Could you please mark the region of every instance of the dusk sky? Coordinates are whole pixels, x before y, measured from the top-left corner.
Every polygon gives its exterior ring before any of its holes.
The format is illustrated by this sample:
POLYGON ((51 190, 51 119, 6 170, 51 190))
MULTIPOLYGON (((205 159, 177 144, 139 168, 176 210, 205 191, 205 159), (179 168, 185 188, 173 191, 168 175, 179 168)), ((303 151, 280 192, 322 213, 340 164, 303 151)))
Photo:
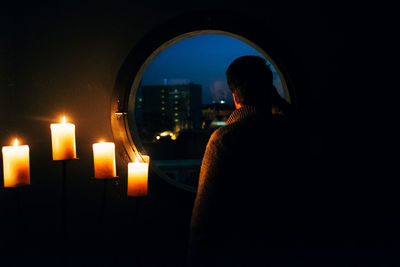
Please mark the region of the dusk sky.
MULTIPOLYGON (((142 78, 142 85, 176 84, 190 82, 202 85, 202 100, 203 104, 224 100, 228 103, 234 104, 226 82, 225 71, 234 59, 246 55, 253 55, 262 56, 257 50, 245 43, 235 38, 229 36, 217 34, 206 34, 185 39, 176 43, 162 51, 150 64, 145 71, 142 78)), ((279 91, 282 87, 279 78, 274 74, 274 82, 279 91)))

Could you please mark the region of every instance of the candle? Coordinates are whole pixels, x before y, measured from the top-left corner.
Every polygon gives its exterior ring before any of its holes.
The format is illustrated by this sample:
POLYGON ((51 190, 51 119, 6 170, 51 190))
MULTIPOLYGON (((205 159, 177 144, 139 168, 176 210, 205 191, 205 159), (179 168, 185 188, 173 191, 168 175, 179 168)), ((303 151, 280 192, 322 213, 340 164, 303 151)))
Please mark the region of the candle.
POLYGON ((16 138, 13 146, 2 146, 3 163, 4 187, 15 187, 23 185, 29 185, 30 183, 29 153, 29 145, 18 145, 18 141, 16 138))
POLYGON ((94 178, 109 178, 116 177, 116 173, 115 152, 115 144, 112 142, 105 142, 101 141, 98 143, 93 144, 94 171, 94 178))
POLYGON ((75 125, 71 123, 67 123, 64 116, 61 123, 54 123, 50 125, 51 130, 52 146, 52 150, 53 160, 59 160, 76 159, 75 131, 75 125))
POLYGON ((127 192, 128 196, 142 196, 147 195, 148 181, 149 156, 145 156, 143 155, 139 161, 137 158, 135 162, 128 163, 128 187, 127 192))

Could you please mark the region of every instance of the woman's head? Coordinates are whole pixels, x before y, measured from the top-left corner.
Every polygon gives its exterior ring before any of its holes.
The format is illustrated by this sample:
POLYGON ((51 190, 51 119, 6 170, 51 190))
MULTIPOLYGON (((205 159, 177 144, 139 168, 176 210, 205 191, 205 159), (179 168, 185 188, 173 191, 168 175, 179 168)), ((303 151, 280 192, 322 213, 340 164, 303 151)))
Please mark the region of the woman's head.
POLYGON ((273 83, 273 75, 271 70, 266 64, 265 59, 257 56, 244 56, 238 58, 231 63, 226 72, 227 80, 230 90, 234 96, 235 102, 237 102, 241 105, 249 105, 256 106, 271 107, 273 90, 275 90, 273 83))

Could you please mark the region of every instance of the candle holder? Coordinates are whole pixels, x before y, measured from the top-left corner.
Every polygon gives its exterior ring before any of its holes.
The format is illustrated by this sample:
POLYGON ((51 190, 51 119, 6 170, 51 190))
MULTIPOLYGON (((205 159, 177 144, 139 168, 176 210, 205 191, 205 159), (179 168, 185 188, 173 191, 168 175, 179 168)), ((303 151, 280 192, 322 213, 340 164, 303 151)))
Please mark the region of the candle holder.
POLYGON ((117 184, 117 179, 118 181, 119 176, 115 176, 111 177, 101 177, 103 178, 92 177, 91 180, 96 181, 102 182, 103 184, 103 193, 101 205, 101 209, 99 217, 99 222, 102 223, 104 218, 107 200, 107 190, 108 184, 112 182, 115 184, 117 184))
POLYGON ((14 186, 7 186, 1 185, 0 187, 2 190, 11 191, 20 190, 24 190, 20 188, 24 188, 29 187, 32 185, 30 184, 18 184, 14 186))
POLYGON ((67 237, 67 162, 70 161, 77 160, 80 158, 69 158, 71 159, 55 160, 52 161, 56 162, 61 162, 62 164, 62 217, 63 237, 65 241, 67 237))
POLYGON ((9 186, 5 187, 4 185, 1 186, 2 190, 6 191, 7 192, 13 192, 14 195, 17 202, 17 213, 18 217, 20 214, 21 205, 21 201, 20 196, 22 191, 24 191, 32 185, 28 184, 17 184, 19 185, 11 186, 13 187, 9 186))
POLYGON ((127 206, 131 214, 131 216, 129 216, 130 223, 132 224, 132 233, 135 235, 140 235, 140 226, 143 225, 144 221, 147 216, 148 206, 151 198, 151 194, 146 194, 148 195, 136 196, 126 196, 125 202, 126 201, 127 202, 127 206))
POLYGON ((25 227, 22 209, 21 196, 25 192, 27 188, 30 188, 30 184, 18 184, 20 185, 4 187, 2 184, 1 188, 6 192, 10 192, 12 194, 16 201, 16 209, 14 214, 16 219, 19 230, 18 233, 22 236, 25 231, 25 227))

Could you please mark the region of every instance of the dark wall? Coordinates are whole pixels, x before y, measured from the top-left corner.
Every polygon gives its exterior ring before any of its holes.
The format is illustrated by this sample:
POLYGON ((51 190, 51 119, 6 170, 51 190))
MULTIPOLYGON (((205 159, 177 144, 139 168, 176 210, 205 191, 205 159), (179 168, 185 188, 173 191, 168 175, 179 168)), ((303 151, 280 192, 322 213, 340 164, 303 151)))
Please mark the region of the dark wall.
POLYGON ((119 1, 99 2, 48 1, 47 3, 21 2, 6 5, 1 9, 0 78, 0 145, 9 145, 12 138, 17 137, 30 146, 31 172, 32 185, 17 192, 10 190, 0 190, 0 248, 6 259, 24 262, 28 259, 48 265, 65 260, 75 265, 86 262, 103 263, 110 266, 136 264, 162 266, 183 264, 194 194, 173 187, 151 172, 149 184, 149 196, 137 199, 126 199, 126 165, 117 158, 120 184, 108 184, 107 204, 104 218, 100 220, 103 183, 89 179, 93 174, 91 145, 101 138, 112 140, 110 117, 110 103, 113 89, 121 66, 133 47, 150 33, 171 19, 197 10, 212 9, 248 17, 273 31, 283 44, 282 52, 287 51, 286 62, 294 76, 299 76, 294 84, 303 129, 306 134, 309 147, 306 164, 302 173, 312 178, 325 178, 331 181, 339 177, 343 158, 333 164, 342 150, 340 117, 345 111, 337 111, 344 90, 342 72, 344 44, 343 28, 346 24, 340 14, 342 8, 314 2, 294 1, 266 1, 261 5, 251 1, 210 1, 119 1), (64 113, 76 126, 78 160, 68 163, 68 241, 62 240, 61 209, 61 163, 51 161, 50 123, 58 121, 64 113), (14 249, 30 255, 26 259, 12 256, 14 249))

